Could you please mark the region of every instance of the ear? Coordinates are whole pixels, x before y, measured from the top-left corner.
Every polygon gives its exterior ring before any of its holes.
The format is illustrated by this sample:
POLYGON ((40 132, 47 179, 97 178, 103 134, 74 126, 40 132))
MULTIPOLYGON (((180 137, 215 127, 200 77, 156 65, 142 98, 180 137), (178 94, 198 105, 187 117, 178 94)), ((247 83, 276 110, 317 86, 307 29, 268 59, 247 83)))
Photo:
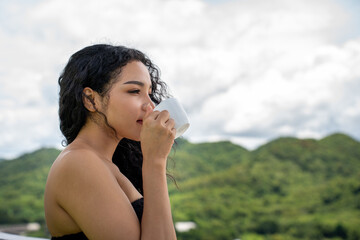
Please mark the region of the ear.
POLYGON ((83 89, 83 103, 86 109, 91 112, 96 112, 97 108, 96 107, 96 92, 90 88, 88 87, 87 87, 83 89))

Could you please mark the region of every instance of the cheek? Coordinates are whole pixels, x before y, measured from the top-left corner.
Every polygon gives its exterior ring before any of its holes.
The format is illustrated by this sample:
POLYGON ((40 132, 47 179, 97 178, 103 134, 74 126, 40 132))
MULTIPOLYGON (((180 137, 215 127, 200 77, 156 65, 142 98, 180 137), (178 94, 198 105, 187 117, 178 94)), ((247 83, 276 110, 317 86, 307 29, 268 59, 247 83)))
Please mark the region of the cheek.
POLYGON ((109 111, 109 113, 114 120, 118 119, 120 116, 120 118, 125 120, 126 119, 131 120, 129 119, 136 118, 137 116, 139 107, 137 106, 139 105, 132 101, 121 101, 123 102, 118 102, 116 105, 114 104, 111 111, 109 111))
POLYGON ((109 97, 111 98, 109 99, 107 113, 109 117, 113 121, 119 121, 119 120, 123 123, 125 123, 119 119, 122 119, 126 121, 126 119, 129 121, 139 117, 141 111, 142 101, 138 98, 131 96, 127 94, 123 94, 115 95, 115 94, 109 97))

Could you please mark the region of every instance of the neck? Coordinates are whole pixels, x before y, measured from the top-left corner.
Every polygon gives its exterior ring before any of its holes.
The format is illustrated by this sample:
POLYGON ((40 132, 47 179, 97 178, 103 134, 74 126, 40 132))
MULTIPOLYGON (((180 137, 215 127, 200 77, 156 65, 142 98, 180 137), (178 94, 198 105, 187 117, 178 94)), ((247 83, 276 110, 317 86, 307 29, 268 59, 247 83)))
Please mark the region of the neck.
POLYGON ((116 137, 106 129, 90 120, 86 122, 86 123, 80 131, 76 139, 82 143, 87 145, 94 151, 102 158, 108 161, 112 162, 112 157, 118 144, 121 139, 116 139, 116 137))

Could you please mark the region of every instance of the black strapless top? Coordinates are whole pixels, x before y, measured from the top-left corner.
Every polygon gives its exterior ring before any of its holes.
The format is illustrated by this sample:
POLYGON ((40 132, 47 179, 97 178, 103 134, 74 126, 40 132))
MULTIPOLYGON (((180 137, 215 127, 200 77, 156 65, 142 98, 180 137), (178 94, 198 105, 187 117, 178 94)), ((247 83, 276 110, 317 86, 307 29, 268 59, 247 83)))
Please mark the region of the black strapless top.
MULTIPOLYGON (((86 240, 88 239, 83 232, 80 232, 78 233, 66 235, 59 237, 52 237, 51 240, 86 240)), ((144 200, 145 199, 141 198, 131 203, 139 220, 140 224, 141 222, 143 212, 144 200)))

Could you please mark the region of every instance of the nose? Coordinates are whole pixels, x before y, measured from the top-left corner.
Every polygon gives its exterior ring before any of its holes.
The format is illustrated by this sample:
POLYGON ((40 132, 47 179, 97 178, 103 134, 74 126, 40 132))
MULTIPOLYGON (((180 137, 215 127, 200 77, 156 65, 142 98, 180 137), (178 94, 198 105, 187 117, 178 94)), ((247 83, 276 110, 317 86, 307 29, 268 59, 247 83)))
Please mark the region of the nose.
POLYGON ((153 110, 155 107, 155 105, 151 100, 150 104, 153 110))
POLYGON ((155 107, 155 105, 150 96, 148 94, 147 99, 147 100, 150 104, 150 105, 152 108, 153 110, 155 107))
POLYGON ((144 111, 145 110, 146 110, 147 105, 150 104, 151 108, 154 109, 155 107, 155 105, 153 101, 149 98, 148 99, 145 103, 144 103, 142 107, 144 111))
POLYGON ((146 101, 145 105, 150 104, 151 108, 154 109, 155 107, 155 105, 153 101, 149 98, 147 102, 146 101))
POLYGON ((152 108, 153 110, 155 107, 155 106, 154 102, 150 99, 150 105, 152 108))

